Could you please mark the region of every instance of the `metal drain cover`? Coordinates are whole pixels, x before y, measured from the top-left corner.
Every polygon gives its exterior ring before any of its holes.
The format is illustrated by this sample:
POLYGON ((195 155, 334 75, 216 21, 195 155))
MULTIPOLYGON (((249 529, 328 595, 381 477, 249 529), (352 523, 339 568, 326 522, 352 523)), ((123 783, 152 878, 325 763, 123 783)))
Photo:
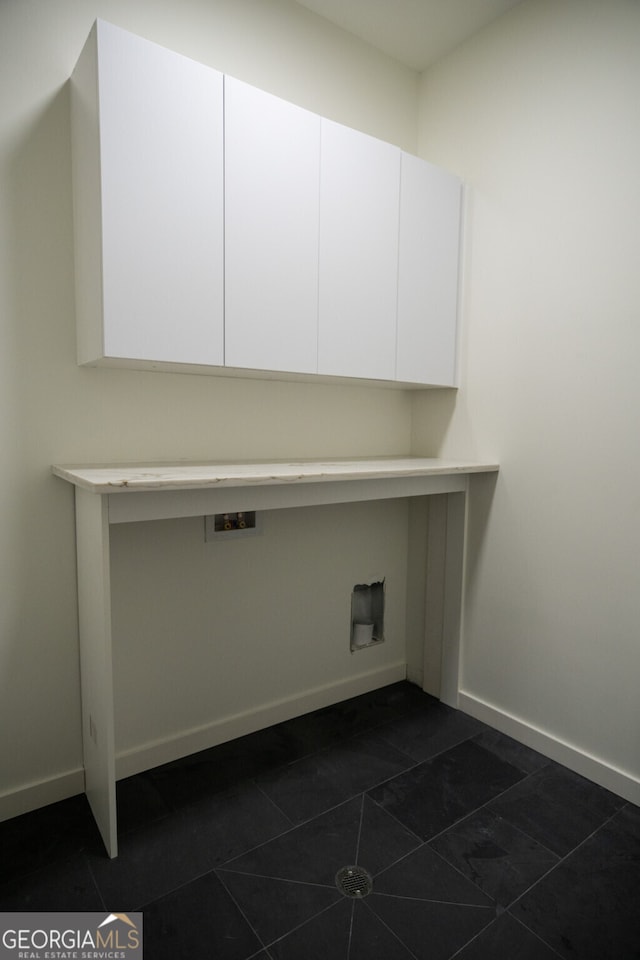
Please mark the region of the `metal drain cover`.
POLYGON ((369 873, 362 867, 355 865, 343 867, 338 871, 335 878, 336 886, 344 896, 355 898, 363 898, 372 892, 373 886, 373 881, 369 873))

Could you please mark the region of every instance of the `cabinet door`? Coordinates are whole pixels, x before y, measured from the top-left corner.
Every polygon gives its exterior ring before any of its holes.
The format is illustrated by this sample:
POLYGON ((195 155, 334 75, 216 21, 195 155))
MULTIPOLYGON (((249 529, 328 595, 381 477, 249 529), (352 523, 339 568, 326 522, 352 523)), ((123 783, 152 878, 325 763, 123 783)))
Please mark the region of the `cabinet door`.
POLYGON ((409 382, 451 386, 455 385, 461 183, 456 177, 416 157, 402 153, 401 173, 400 239, 399 243, 397 379, 409 382))
POLYGON ((319 207, 320 123, 319 116, 227 76, 225 79, 225 364, 232 367, 315 373, 317 369, 318 235, 319 207))
POLYGON ((321 153, 319 312, 319 373, 390 380, 395 378, 397 272, 400 165, 399 148, 333 122, 323 119, 321 153))
MULTIPOLYGON (((81 129, 74 132, 74 140, 99 136, 97 149, 85 143, 76 149, 76 175, 86 181, 77 191, 87 193, 95 173, 82 165, 95 153, 99 159, 98 189, 102 201, 92 203, 101 222, 97 225, 101 240, 102 336, 85 333, 82 339, 89 353, 99 353, 106 357, 200 364, 223 363, 223 125, 222 74, 99 20, 74 78, 78 86, 97 82, 97 119, 90 115, 91 90, 76 90, 81 106, 74 117, 81 129)), ((99 357, 86 355, 80 360, 91 361, 99 357)), ((91 296, 85 289, 79 301, 91 296)))

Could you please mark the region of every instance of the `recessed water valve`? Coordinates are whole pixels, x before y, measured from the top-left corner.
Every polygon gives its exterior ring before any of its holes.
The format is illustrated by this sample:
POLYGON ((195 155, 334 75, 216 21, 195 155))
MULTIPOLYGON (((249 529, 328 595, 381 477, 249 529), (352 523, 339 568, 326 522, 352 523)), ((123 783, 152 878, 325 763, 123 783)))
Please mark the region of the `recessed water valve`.
POLYGON ((256 511, 241 511, 216 514, 205 517, 205 540, 209 541, 236 537, 242 535, 252 535, 258 532, 258 516, 256 511))

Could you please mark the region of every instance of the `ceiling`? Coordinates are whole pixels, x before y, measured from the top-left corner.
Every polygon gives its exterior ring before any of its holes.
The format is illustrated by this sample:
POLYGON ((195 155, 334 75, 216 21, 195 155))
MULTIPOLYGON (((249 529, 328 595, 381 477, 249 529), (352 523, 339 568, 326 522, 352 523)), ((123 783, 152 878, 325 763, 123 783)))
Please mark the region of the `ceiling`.
POLYGON ((421 71, 522 0, 296 0, 303 6, 353 34, 411 68, 421 71))

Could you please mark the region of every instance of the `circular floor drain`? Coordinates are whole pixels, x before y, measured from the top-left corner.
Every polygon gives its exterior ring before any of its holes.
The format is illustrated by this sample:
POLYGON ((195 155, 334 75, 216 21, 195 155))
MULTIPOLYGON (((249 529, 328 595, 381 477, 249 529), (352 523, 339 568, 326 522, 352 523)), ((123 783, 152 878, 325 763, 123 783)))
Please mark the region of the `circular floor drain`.
POLYGON ((337 887, 344 896, 355 898, 361 898, 367 896, 373 890, 373 882, 371 876, 364 868, 353 865, 343 867, 337 872, 335 880, 337 887))

